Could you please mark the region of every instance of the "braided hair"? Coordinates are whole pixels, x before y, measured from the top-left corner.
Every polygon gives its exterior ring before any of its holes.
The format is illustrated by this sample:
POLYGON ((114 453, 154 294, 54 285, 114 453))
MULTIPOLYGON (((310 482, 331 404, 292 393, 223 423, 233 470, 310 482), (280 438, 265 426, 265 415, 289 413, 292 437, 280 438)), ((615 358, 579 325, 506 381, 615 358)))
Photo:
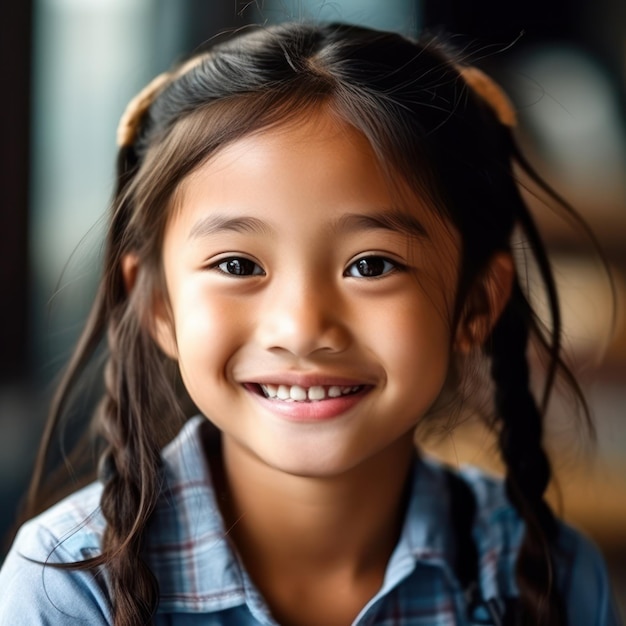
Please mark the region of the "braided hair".
POLYGON ((542 447, 543 413, 529 391, 526 352, 529 335, 537 335, 549 356, 546 398, 561 362, 558 304, 546 253, 512 174, 513 162, 532 173, 516 148, 511 127, 516 118, 505 96, 490 80, 441 43, 430 38, 413 41, 398 35, 347 25, 284 24, 275 27, 244 30, 200 48, 188 62, 156 79, 129 106, 120 125, 117 179, 100 288, 85 329, 54 401, 31 489, 29 512, 37 510, 42 484, 44 461, 54 434, 80 380, 81 373, 104 341, 107 351, 104 395, 93 424, 103 447, 100 463, 104 485, 101 508, 107 524, 100 556, 65 567, 107 568, 116 626, 148 623, 158 604, 158 583, 141 557, 144 531, 161 492, 159 449, 185 420, 184 394, 172 363, 156 347, 148 311, 156 304, 169 311, 160 258, 164 230, 181 181, 220 148, 248 134, 273 127, 323 104, 365 135, 386 171, 401 177, 428 200, 432 210, 457 228, 462 240, 461 275, 457 286, 456 321, 461 323, 466 300, 497 254, 510 254, 513 229, 519 226, 526 234, 549 296, 553 324, 547 336, 541 333, 532 308, 515 277, 511 297, 485 344, 495 385, 496 415, 489 423, 499 435, 501 453, 507 469, 506 486, 509 497, 527 526, 516 569, 520 601, 506 613, 506 624, 565 625, 565 618, 552 574, 557 526, 543 495, 550 478, 550 466, 542 447))

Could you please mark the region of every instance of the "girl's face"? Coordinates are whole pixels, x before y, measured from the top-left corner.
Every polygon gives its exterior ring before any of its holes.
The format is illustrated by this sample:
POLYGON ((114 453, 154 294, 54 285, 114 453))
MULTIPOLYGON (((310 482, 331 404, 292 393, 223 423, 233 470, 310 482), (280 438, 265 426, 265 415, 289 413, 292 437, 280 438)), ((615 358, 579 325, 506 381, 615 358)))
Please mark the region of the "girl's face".
POLYGON ((243 454, 281 471, 301 475, 334 476, 392 452, 409 450, 413 428, 438 398, 446 379, 453 341, 450 323, 458 271, 458 240, 452 229, 435 218, 422 199, 398 184, 390 185, 364 136, 325 112, 303 115, 297 122, 246 137, 226 146, 182 183, 164 239, 163 265, 172 318, 156 312, 156 336, 162 348, 179 363, 183 381, 196 405, 222 432, 228 454, 243 454))

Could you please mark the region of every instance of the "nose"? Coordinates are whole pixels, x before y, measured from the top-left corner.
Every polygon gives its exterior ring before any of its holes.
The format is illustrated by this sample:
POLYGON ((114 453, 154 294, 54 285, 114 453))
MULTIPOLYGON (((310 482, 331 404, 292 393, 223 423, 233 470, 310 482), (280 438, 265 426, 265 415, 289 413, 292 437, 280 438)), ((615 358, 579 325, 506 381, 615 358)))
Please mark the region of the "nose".
POLYGON ((315 353, 340 353, 346 350, 350 343, 350 326, 345 314, 345 307, 337 290, 312 279, 292 275, 289 279, 282 281, 266 293, 266 297, 259 314, 259 336, 264 348, 273 351, 284 351, 301 358, 310 356, 315 353))

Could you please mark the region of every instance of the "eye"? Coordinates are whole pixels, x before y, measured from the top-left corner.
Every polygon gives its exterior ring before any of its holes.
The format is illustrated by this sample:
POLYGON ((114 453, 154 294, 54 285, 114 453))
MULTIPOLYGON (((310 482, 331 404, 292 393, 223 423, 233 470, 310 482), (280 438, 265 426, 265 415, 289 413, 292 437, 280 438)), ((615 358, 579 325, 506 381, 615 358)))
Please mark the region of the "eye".
POLYGON ((345 275, 358 278, 374 278, 382 276, 400 268, 399 264, 381 256, 372 255, 357 259, 346 270, 345 275))
POLYGON ((265 273, 259 265, 250 259, 243 257, 228 257, 219 261, 211 266, 212 270, 214 268, 225 274, 235 276, 253 276, 264 275, 265 273))

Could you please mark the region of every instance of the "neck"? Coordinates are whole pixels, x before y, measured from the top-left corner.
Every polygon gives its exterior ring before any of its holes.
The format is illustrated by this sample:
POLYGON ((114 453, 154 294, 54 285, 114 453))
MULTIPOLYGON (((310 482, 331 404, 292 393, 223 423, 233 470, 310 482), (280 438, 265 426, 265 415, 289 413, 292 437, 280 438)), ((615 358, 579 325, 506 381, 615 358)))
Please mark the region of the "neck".
POLYGON ((221 475, 215 477, 224 490, 222 510, 229 534, 250 575, 270 604, 277 589, 292 589, 292 597, 303 597, 295 592, 300 588, 310 589, 324 587, 323 581, 331 581, 363 591, 356 604, 360 607, 380 588, 389 558, 398 540, 404 515, 407 480, 414 457, 412 437, 408 434, 406 439, 356 467, 332 477, 306 477, 289 474, 269 466, 227 438, 223 441, 221 475))

